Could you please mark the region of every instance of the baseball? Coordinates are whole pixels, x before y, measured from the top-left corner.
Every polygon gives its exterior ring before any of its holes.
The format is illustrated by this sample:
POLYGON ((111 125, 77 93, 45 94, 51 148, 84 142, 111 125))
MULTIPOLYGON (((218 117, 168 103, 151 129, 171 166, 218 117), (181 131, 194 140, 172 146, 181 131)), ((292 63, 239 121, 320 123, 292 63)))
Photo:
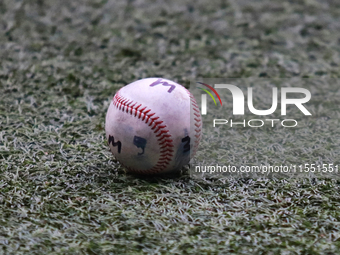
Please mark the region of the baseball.
POLYGON ((153 174, 166 173, 178 170, 184 165, 189 163, 191 157, 196 153, 201 136, 202 124, 200 112, 197 104, 194 98, 188 90, 181 85, 169 80, 161 78, 146 78, 131 83, 121 88, 114 96, 107 111, 105 127, 106 136, 111 152, 120 163, 130 172, 140 174, 153 174))

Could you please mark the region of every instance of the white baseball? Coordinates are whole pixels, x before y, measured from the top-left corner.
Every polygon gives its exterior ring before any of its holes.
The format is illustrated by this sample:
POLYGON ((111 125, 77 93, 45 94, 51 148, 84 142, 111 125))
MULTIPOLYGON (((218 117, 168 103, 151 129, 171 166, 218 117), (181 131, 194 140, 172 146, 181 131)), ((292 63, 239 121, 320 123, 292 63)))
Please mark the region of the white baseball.
POLYGON ((182 86, 172 81, 161 78, 146 78, 131 83, 121 88, 115 95, 107 111, 105 127, 107 138, 111 152, 120 163, 130 172, 141 174, 151 174, 164 173, 179 170, 183 165, 188 164, 190 159, 196 152, 201 136, 202 121, 199 109, 194 98, 188 90, 182 86))

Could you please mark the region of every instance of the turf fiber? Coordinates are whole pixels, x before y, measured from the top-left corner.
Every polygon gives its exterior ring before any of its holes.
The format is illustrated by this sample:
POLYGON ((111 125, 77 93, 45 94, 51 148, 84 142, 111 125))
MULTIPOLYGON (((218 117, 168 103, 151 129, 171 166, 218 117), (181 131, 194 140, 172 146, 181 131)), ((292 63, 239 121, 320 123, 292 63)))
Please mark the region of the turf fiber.
MULTIPOLYGON (((231 178, 194 178, 186 171, 171 178, 160 177, 144 178, 128 175, 110 153, 105 139, 104 122, 109 103, 117 89, 137 79, 148 77, 162 77, 174 80, 188 87, 191 81, 199 78, 256 77, 279 78, 295 77, 324 78, 338 78, 340 59, 340 3, 335 0, 302 0, 290 1, 268 0, 249 1, 243 0, 200 0, 196 1, 120 0, 0 0, 0 254, 338 254, 340 247, 340 210, 339 182, 334 179, 307 178, 290 180, 283 179, 231 178)), ((298 162, 312 153, 326 154, 339 164, 339 87, 323 89, 326 94, 312 106, 327 120, 327 112, 331 112, 332 119, 327 123, 328 136, 314 135, 322 145, 314 149, 313 130, 320 133, 320 129, 310 129, 310 139, 299 139, 299 148, 313 148, 313 152, 300 150, 292 143, 285 145, 284 155, 291 155, 298 162), (333 95, 332 100, 324 100, 327 95, 333 95)), ((251 135, 244 146, 245 133, 220 130, 225 143, 232 139, 232 148, 239 149, 244 155, 253 153, 256 143, 251 135)), ((272 140, 270 134, 257 138, 270 147, 272 140)), ((208 141, 204 137, 200 147, 208 146, 208 141)), ((273 150, 280 147, 276 142, 272 146, 273 150)), ((230 150, 230 158, 238 154, 230 150)), ((273 153, 268 156, 279 161, 273 153)))

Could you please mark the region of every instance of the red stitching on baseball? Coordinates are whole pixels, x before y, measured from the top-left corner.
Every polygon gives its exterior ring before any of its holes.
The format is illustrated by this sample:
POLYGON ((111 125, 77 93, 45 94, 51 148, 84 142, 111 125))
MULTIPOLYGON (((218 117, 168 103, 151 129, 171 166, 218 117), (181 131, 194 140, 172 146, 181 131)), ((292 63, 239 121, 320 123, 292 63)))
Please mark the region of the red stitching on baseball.
POLYGON ((158 160, 155 166, 149 169, 145 170, 134 169, 130 167, 125 167, 133 172, 141 173, 146 174, 158 173, 159 172, 168 165, 173 157, 174 152, 172 148, 174 147, 169 130, 166 129, 167 125, 161 125, 164 121, 155 121, 160 118, 156 116, 154 117, 155 113, 150 113, 151 109, 147 109, 147 107, 143 107, 140 111, 139 109, 143 104, 136 106, 137 102, 133 104, 133 100, 129 100, 120 95, 119 90, 113 99, 113 103, 118 109, 131 114, 140 119, 150 126, 154 125, 151 129, 155 134, 159 143, 160 149, 160 155, 158 160), (133 115, 133 110, 135 112, 133 115), (151 122, 148 124, 149 120, 151 122))
POLYGON ((163 145, 161 148, 160 146, 161 149, 169 147, 174 147, 174 145, 172 144, 167 144, 163 145))
MULTIPOLYGON (((194 112, 193 113, 195 117, 194 119, 195 123, 193 124, 197 127, 200 127, 202 124, 202 122, 199 108, 197 103, 194 97, 190 92, 188 89, 187 92, 189 95, 192 108, 194 112)), ((195 130, 195 135, 194 135, 196 139, 195 139, 193 151, 192 155, 195 155, 197 151, 201 137, 201 129, 197 128, 195 130)))

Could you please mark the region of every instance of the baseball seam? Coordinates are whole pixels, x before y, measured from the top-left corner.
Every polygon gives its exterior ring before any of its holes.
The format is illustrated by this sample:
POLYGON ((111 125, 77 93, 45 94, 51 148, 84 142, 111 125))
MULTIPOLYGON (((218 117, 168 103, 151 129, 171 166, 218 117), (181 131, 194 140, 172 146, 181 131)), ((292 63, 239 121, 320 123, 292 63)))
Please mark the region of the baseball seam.
POLYGON ((193 95, 187 90, 188 94, 189 94, 190 100, 192 107, 194 118, 195 124, 194 122, 195 128, 194 126, 195 134, 196 135, 194 135, 196 139, 195 139, 193 152, 192 156, 194 156, 196 154, 199 144, 201 138, 202 122, 199 107, 193 95))
POLYGON ((127 167, 130 171, 138 173, 149 174, 158 173, 168 165, 172 159, 174 151, 173 148, 174 147, 172 138, 167 127, 162 120, 159 120, 159 117, 148 108, 137 103, 130 99, 124 98, 118 91, 113 99, 113 105, 118 109, 122 111, 132 115, 145 122, 149 126, 156 136, 158 142, 160 147, 160 156, 155 166, 149 169, 145 170, 141 170, 127 167))

